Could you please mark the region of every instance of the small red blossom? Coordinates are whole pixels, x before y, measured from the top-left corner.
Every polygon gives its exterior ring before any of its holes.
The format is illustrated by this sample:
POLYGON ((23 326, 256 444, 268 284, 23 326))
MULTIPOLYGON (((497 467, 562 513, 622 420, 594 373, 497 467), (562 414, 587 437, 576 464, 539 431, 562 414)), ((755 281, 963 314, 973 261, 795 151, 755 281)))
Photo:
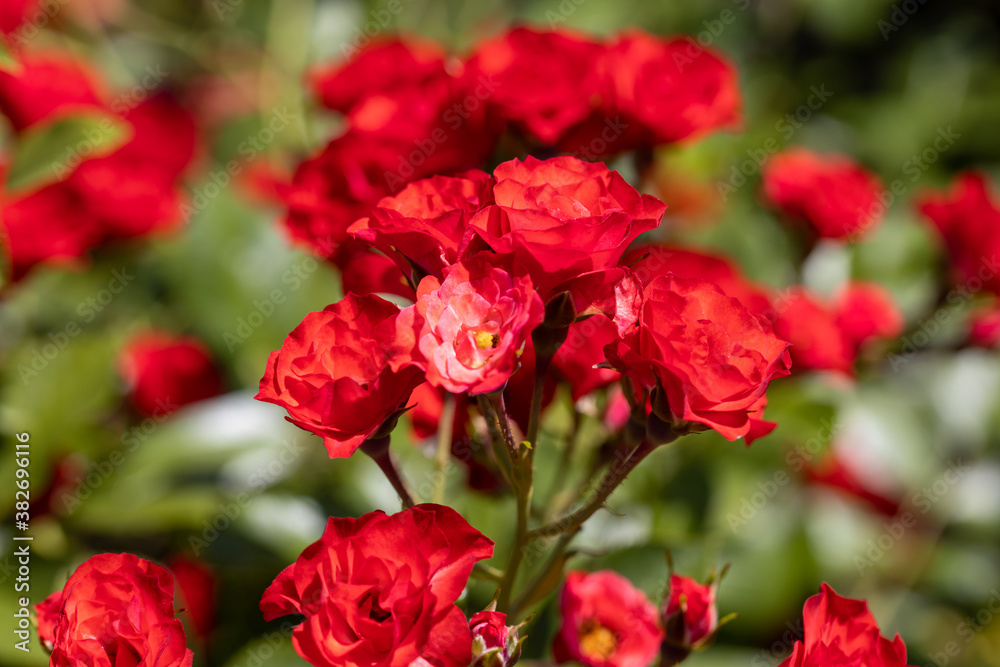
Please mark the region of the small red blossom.
POLYGON ((587 667, 647 667, 658 653, 663 636, 655 605, 627 579, 613 571, 601 571, 593 573, 575 571, 568 574, 560 599, 562 622, 554 643, 553 654, 557 663, 576 661, 587 667))
POLYGON ((651 408, 660 420, 675 425, 688 421, 712 428, 730 440, 749 435, 759 417, 768 384, 772 379, 787 375, 791 364, 787 342, 773 332, 770 322, 763 316, 750 311, 735 298, 725 295, 716 285, 700 280, 678 278, 669 274, 654 279, 646 286, 639 325, 626 334, 623 340, 606 348, 609 361, 643 389, 655 390, 651 408))
POLYGON ((608 170, 605 165, 588 163, 572 157, 562 157, 540 160, 529 156, 523 161, 515 159, 501 164, 494 171, 494 204, 481 209, 470 222, 476 231, 493 250, 499 253, 513 253, 517 261, 527 267, 537 290, 545 296, 560 283, 594 271, 615 268, 627 246, 642 233, 657 228, 666 206, 654 197, 640 194, 616 172, 608 170))
POLYGON ((284 407, 288 412, 287 421, 323 437, 331 458, 348 457, 367 439, 377 434, 385 422, 396 418, 413 389, 421 382, 421 372, 415 368, 406 368, 396 372, 388 365, 395 348, 394 336, 399 307, 374 295, 360 296, 349 294, 345 298, 322 311, 312 312, 287 337, 280 350, 271 353, 256 399, 284 407))
POLYGON ((874 230, 884 216, 885 210, 879 199, 883 186, 876 176, 847 156, 832 154, 823 155, 803 148, 793 148, 774 155, 765 163, 762 176, 764 195, 769 202, 787 216, 805 222, 818 237, 855 241, 874 230))
POLYGON ((476 75, 491 82, 493 89, 486 101, 503 118, 538 143, 550 146, 557 144, 568 130, 585 119, 599 101, 599 81, 596 65, 603 49, 597 42, 567 31, 540 31, 525 27, 520 27, 480 43, 468 61, 468 69, 476 75))
POLYGON ((293 630, 293 644, 298 654, 315 667, 333 667, 345 664, 363 664, 375 667, 407 667, 412 664, 429 664, 441 667, 468 667, 472 658, 472 633, 464 613, 454 604, 465 587, 476 561, 492 557, 494 543, 470 526, 456 511, 442 505, 422 504, 389 516, 380 510, 357 518, 330 518, 321 538, 303 551, 296 562, 284 569, 264 593, 260 605, 265 621, 295 613, 307 617, 293 630))
POLYGON ((160 331, 151 331, 133 338, 122 351, 119 360, 119 371, 127 386, 132 403, 142 415, 161 417, 189 404, 215 396, 222 392, 223 380, 207 347, 197 338, 180 336, 160 331))
POLYGON ((50 664, 56 667, 132 665, 156 665, 160 667, 192 667, 193 653, 187 647, 182 623, 174 614, 174 581, 169 571, 158 565, 130 554, 106 554, 92 556, 75 570, 62 590, 54 593, 36 606, 39 639, 50 652, 50 664))
POLYGON ((825 582, 820 593, 808 599, 803 607, 804 640, 795 642, 792 654, 779 667, 907 667, 905 644, 898 635, 891 641, 883 636, 865 601, 841 597, 825 582))
POLYGON ((996 294, 1000 294, 1000 263, 996 256, 1000 249, 1000 203, 990 190, 986 176, 975 172, 967 172, 958 176, 947 192, 922 194, 917 203, 920 213, 931 222, 943 241, 950 260, 952 281, 976 291, 984 288, 996 294))
POLYGON ((671 663, 683 660, 692 649, 698 648, 710 642, 719 626, 718 612, 716 606, 717 581, 701 584, 691 578, 671 573, 669 585, 669 594, 664 602, 663 621, 666 635, 663 655, 671 655, 671 663))
POLYGON ((493 254, 483 253, 449 268, 443 283, 433 276, 424 277, 418 288, 417 302, 403 311, 397 323, 397 342, 399 354, 390 361, 395 370, 416 366, 426 373, 427 382, 455 393, 481 394, 501 389, 518 367, 518 358, 532 330, 541 323, 544 316, 543 305, 528 276, 513 275, 493 264, 493 254))

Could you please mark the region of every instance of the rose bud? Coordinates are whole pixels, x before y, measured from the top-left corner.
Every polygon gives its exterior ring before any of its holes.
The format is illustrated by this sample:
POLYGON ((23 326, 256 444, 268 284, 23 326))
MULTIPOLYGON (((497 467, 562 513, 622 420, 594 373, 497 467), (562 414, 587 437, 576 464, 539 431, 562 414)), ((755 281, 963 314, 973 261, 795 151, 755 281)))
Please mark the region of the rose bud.
POLYGON ((472 667, 509 667, 517 662, 521 654, 521 645, 526 637, 521 637, 519 631, 528 622, 525 621, 515 626, 506 626, 506 614, 489 609, 476 613, 470 620, 469 625, 473 635, 473 660, 472 667))
POLYGON ((685 659, 692 650, 706 647, 714 638, 714 634, 720 626, 716 606, 716 596, 718 581, 712 577, 707 584, 700 584, 691 578, 671 573, 669 595, 665 602, 663 616, 666 636, 661 651, 664 665, 677 663, 685 659))

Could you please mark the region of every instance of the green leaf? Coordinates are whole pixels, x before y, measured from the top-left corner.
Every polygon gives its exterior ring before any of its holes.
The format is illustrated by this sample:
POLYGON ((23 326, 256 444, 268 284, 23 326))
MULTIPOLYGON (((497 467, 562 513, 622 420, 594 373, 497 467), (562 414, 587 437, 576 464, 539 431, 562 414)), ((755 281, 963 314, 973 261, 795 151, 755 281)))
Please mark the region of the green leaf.
POLYGON ((63 180, 84 160, 107 155, 116 150, 132 137, 132 128, 128 123, 112 113, 94 109, 69 117, 64 117, 37 127, 30 128, 21 135, 14 162, 7 176, 5 188, 12 192, 41 186, 63 180))
POLYGON ((0 36, 0 72, 16 72, 20 70, 20 64, 12 52, 6 38, 0 36))

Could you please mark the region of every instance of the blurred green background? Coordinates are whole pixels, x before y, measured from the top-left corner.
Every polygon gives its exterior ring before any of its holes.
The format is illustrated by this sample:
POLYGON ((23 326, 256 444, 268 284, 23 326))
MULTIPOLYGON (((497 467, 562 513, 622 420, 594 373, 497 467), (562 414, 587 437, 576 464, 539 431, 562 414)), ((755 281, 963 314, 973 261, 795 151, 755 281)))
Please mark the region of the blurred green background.
MULTIPOLYGON (((317 109, 301 81, 308 65, 337 58, 365 25, 426 35, 458 53, 516 21, 605 35, 632 25, 662 35, 690 33, 726 54, 738 68, 745 104, 745 130, 657 152, 663 172, 690 180, 713 202, 708 220, 668 216, 664 236, 735 256, 750 277, 777 286, 803 282, 822 293, 844 275, 878 281, 894 292, 913 332, 936 310, 945 268, 936 240, 909 204, 913 195, 973 166, 1000 178, 1000 5, 992 1, 936 2, 865 0, 726 0, 650 3, 637 0, 403 1, 395 14, 385 4, 310 0, 91 0, 83 12, 62 10, 38 36, 38 43, 79 53, 125 90, 156 65, 170 73, 170 84, 198 96, 208 120, 201 157, 188 182, 194 202, 217 170, 279 110, 295 117, 251 165, 284 173, 336 132, 337 119, 317 109), (792 242, 772 214, 760 206, 757 171, 720 203, 717 188, 770 140, 853 154, 888 183, 902 178, 906 189, 874 236, 855 248, 822 246, 802 265, 792 242), (914 169, 913 159, 949 128, 958 138, 932 162, 914 169), (833 94, 802 123, 781 122, 805 105, 814 87, 833 94)), ((66 454, 85 481, 74 506, 33 522, 32 601, 37 602, 61 585, 73 567, 97 551, 128 551, 159 560, 193 549, 218 576, 216 627, 205 644, 188 632, 198 665, 301 665, 278 621, 265 625, 256 606, 271 578, 320 535, 325 518, 399 507, 397 498, 368 458, 329 461, 319 440, 285 423, 280 408, 251 400, 266 359, 304 315, 340 298, 337 275, 288 243, 278 224, 280 209, 236 182, 201 204, 181 234, 102 250, 80 270, 42 269, 6 291, 0 304, 0 427, 9 453, 15 432, 31 433, 32 489, 40 492, 66 454), (188 408, 160 423, 129 422, 120 408, 124 388, 114 369, 118 352, 131 335, 152 325, 204 339, 224 370, 230 394, 188 408), (105 288, 115 269, 135 274, 135 280, 92 318, 81 306, 105 288), (20 372, 71 321, 82 328, 36 375, 20 372), (229 336, 277 288, 288 298, 236 345, 229 336)), ((581 534, 575 567, 618 569, 659 602, 667 574, 663 551, 672 550, 679 572, 703 578, 714 565, 733 564, 720 592, 720 613, 739 612, 709 651, 691 657, 689 665, 777 666, 801 632, 801 603, 827 580, 842 594, 867 598, 885 634, 902 634, 913 665, 1000 666, 1000 615, 988 610, 1000 597, 1000 357, 990 350, 957 350, 967 304, 955 311, 931 344, 895 368, 886 358, 865 363, 854 385, 811 374, 772 384, 768 418, 779 422, 777 432, 748 448, 708 433, 689 437, 653 455, 610 500, 618 514, 599 513, 581 534), (800 460, 819 460, 832 442, 864 463, 873 485, 895 492, 919 521, 903 531, 862 503, 804 480, 800 460)), ((512 528, 513 503, 468 492, 461 467, 449 468, 447 499, 505 555, 512 528)), ((13 490, 0 496, 0 617, 10 620, 15 603, 11 568, 13 490)), ((545 427, 551 445, 538 450, 539 495, 545 498, 563 442, 570 399, 560 395, 545 427)), ((393 446, 423 499, 433 472, 430 447, 410 442, 402 427, 393 446)), ((550 599, 530 632, 528 656, 544 652, 559 621, 550 599)), ((25 656, 6 633, 0 651, 2 665, 42 665, 48 661, 38 644, 25 656)), ((464 605, 473 612, 490 600, 490 586, 474 582, 464 605)), ((13 455, 0 457, 2 488, 12 490, 13 455)), ((600 428, 587 421, 581 456, 600 428)))

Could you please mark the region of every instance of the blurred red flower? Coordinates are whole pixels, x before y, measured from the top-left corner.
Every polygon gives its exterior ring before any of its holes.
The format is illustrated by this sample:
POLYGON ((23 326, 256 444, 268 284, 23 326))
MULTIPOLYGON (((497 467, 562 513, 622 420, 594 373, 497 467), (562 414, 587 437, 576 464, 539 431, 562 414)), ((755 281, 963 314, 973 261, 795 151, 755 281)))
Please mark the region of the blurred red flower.
POLYGON ((804 221, 818 237, 856 241, 873 231, 884 216, 885 210, 879 199, 883 186, 876 176, 847 156, 836 154, 820 154, 804 148, 791 148, 774 155, 764 164, 762 177, 764 195, 767 200, 789 218, 804 221))
POLYGON ((162 417, 192 403, 216 396, 221 392, 223 381, 207 347, 195 337, 183 337, 160 331, 151 331, 133 338, 122 351, 118 361, 119 371, 127 386, 130 400, 142 415, 162 417))
POLYGON ((983 288, 1000 295, 1000 263, 995 256, 1000 250, 1000 205, 990 191, 986 176, 975 172, 959 174, 947 192, 925 194, 918 199, 917 205, 920 211, 934 226, 944 242, 951 264, 952 280, 975 293, 983 288))

